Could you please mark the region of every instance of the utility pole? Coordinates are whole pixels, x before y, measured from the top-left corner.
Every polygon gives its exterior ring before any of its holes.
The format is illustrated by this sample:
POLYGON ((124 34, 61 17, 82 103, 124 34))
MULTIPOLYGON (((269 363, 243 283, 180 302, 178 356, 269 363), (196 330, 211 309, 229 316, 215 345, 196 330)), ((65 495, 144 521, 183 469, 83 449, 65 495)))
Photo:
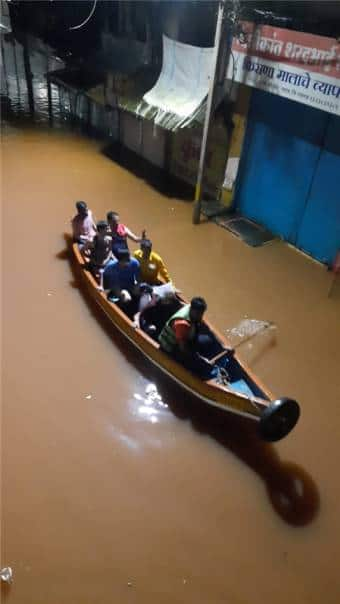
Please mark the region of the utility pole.
POLYGON ((239 2, 234 0, 227 3, 232 5, 230 13, 227 16, 226 0, 220 0, 219 5, 216 25, 214 47, 214 52, 212 66, 212 75, 208 94, 204 125, 202 139, 196 187, 192 220, 194 224, 199 224, 200 219, 203 191, 202 185, 205 171, 205 165, 207 150, 207 146, 216 95, 216 91, 219 73, 219 67, 224 53, 225 55, 225 63, 227 67, 230 56, 232 41, 232 32, 226 32, 225 22, 228 17, 229 26, 236 21, 239 2))
POLYGON ((28 38, 27 34, 25 31, 23 41, 23 53, 24 65, 26 80, 28 96, 29 107, 31 116, 34 116, 35 109, 34 98, 33 86, 32 81, 33 75, 31 70, 30 61, 29 49, 28 38))

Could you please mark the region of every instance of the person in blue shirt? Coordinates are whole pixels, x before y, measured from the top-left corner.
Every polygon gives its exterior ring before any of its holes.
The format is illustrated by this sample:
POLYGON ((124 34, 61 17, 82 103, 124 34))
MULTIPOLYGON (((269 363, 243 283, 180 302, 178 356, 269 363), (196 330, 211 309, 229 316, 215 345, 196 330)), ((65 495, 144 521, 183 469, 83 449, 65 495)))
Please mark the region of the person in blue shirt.
POLYGON ((116 251, 117 260, 113 261, 105 268, 103 278, 105 290, 109 290, 108 298, 112 300, 115 299, 124 304, 130 302, 134 298, 139 296, 140 272, 140 266, 138 260, 131 258, 129 250, 121 248, 116 251))

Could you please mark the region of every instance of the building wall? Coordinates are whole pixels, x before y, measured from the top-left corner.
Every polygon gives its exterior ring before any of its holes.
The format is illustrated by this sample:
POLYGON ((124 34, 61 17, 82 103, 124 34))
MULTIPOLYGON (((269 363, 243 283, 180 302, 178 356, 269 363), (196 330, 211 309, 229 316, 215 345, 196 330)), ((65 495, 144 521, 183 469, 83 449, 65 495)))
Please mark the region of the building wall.
POLYGON ((147 120, 137 118, 136 116, 127 112, 121 112, 120 137, 120 142, 129 149, 145 159, 157 167, 163 168, 165 159, 166 131, 147 120))
POLYGON ((230 207, 233 199, 238 167, 242 151, 250 99, 252 90, 251 88, 241 84, 237 84, 237 95, 232 117, 233 127, 229 150, 225 149, 228 157, 225 176, 222 191, 221 198, 226 207, 230 207))
MULTIPOLYGON (((172 138, 170 166, 170 173, 187 183, 195 186, 197 178, 202 136, 202 127, 181 129, 177 133, 171 134, 172 138)), ((204 179, 204 190, 207 195, 214 198, 219 197, 224 177, 227 157, 228 139, 228 131, 221 115, 214 122, 212 126, 208 141, 204 179)))
POLYGON ((340 171, 340 117, 259 90, 255 90, 252 96, 240 168, 238 175, 235 199, 235 206, 240 213, 264 225, 277 235, 290 242, 317 259, 326 263, 332 262, 340 245, 340 200, 338 175, 340 171))

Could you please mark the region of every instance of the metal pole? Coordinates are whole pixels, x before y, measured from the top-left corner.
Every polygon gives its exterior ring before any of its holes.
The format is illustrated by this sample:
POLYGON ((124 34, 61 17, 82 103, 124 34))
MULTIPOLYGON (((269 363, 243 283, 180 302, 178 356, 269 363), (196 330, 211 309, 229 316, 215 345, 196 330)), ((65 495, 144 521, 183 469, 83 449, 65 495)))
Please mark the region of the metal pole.
POLYGON ((87 122, 88 134, 90 135, 92 131, 91 123, 92 111, 92 105, 91 101, 89 97, 87 97, 87 122))
POLYGON ((27 35, 25 33, 23 41, 23 49, 24 67, 25 71, 27 88, 28 96, 28 100, 31 116, 34 116, 35 109, 34 100, 34 95, 32 81, 33 75, 31 71, 29 51, 27 35))
POLYGON ((49 126, 52 127, 53 125, 53 113, 52 94, 51 81, 49 76, 47 72, 47 84, 48 100, 48 104, 49 122, 49 126))
POLYGON ((9 96, 9 89, 7 73, 5 58, 5 51, 3 41, 3 39, 1 35, 1 52, 2 64, 3 76, 6 88, 6 95, 9 96))
POLYGON ((18 73, 18 68, 16 52, 16 43, 14 38, 13 37, 12 44, 13 55, 15 70, 16 82, 17 86, 18 98, 19 105, 21 104, 20 97, 21 99, 20 88, 18 73))
POLYGON ((220 1, 219 5, 215 35, 212 76, 211 78, 207 101, 207 105, 202 139, 198 172, 195 192, 195 196, 192 220, 194 224, 199 224, 200 220, 201 205, 202 199, 202 184, 204 172, 208 137, 211 123, 214 95, 218 71, 217 67, 221 44, 223 27, 222 28, 225 11, 225 1, 220 1))

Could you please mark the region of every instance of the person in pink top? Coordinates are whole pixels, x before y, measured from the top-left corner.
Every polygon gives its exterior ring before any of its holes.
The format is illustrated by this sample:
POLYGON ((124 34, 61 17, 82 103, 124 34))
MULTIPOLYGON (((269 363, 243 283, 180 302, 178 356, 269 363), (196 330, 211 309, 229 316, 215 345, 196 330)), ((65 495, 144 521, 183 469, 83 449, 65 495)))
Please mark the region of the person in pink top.
POLYGON ((96 227, 91 210, 88 209, 87 204, 83 201, 77 201, 76 204, 77 213, 74 217, 71 222, 73 235, 73 240, 81 246, 90 241, 92 241, 97 231, 96 227))
POLYGON ((120 218, 117 212, 111 211, 107 213, 107 220, 110 229, 110 233, 112 237, 112 249, 114 256, 118 250, 123 248, 128 250, 127 238, 131 239, 132 241, 140 243, 145 238, 146 234, 145 230, 142 231, 141 237, 139 237, 132 232, 127 226, 120 222, 120 218))

